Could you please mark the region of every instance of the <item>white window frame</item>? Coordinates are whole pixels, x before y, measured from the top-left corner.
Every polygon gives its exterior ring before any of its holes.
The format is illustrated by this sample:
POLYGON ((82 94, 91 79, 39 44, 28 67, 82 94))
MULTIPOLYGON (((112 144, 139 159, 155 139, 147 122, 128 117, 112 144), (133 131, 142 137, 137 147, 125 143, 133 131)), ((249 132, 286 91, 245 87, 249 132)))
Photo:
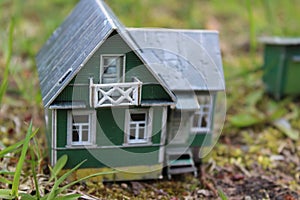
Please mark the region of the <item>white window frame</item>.
POLYGON ((194 114, 191 118, 191 131, 195 133, 203 132, 207 132, 211 131, 212 120, 213 104, 214 99, 214 95, 197 95, 198 102, 200 107, 194 114), (202 120, 206 115, 207 117, 207 122, 206 127, 201 127, 202 120), (201 103, 201 101, 200 99, 204 97, 205 98, 209 97, 209 102, 205 104, 201 103), (196 116, 197 115, 199 116, 197 125, 199 126, 195 127, 194 124, 194 119, 196 116))
POLYGON ((152 125, 153 109, 151 108, 149 109, 130 109, 126 110, 125 124, 124 145, 130 145, 151 144, 152 134, 152 125), (139 135, 139 128, 138 130, 139 125, 136 123, 131 121, 131 115, 134 114, 145 114, 145 119, 144 124, 145 122, 145 128, 144 139, 130 139, 130 132, 131 128, 130 125, 135 124, 136 124, 136 132, 135 136, 138 137, 139 135))
POLYGON ((85 146, 94 146, 96 141, 96 111, 94 110, 70 110, 67 115, 68 117, 67 141, 67 145, 68 147, 85 146), (74 142, 72 141, 73 125, 73 116, 77 116, 75 115, 88 115, 88 123, 86 124, 76 124, 81 126, 89 124, 88 125, 88 136, 89 140, 87 141, 81 141, 82 134, 80 135, 79 136, 79 140, 78 142, 74 142))
POLYGON ((117 69, 117 75, 116 73, 118 81, 119 82, 124 82, 125 80, 125 68, 126 58, 125 54, 102 54, 100 60, 100 80, 99 78, 100 84, 103 84, 102 81, 104 69, 105 65, 104 67, 104 61, 105 57, 123 57, 122 66, 118 66, 117 69))

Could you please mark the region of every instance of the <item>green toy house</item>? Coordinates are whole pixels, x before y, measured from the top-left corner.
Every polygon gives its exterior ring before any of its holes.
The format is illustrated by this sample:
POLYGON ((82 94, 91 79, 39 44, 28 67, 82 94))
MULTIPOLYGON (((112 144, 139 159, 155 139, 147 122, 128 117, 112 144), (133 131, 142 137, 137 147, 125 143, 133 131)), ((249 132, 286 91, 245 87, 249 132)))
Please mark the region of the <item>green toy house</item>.
POLYGON ((163 167, 167 166, 168 175, 190 172, 196 174, 195 162, 199 158, 198 151, 199 147, 210 144, 213 132, 213 122, 215 98, 219 91, 224 91, 225 86, 217 31, 163 29, 125 28, 118 20, 107 5, 102 0, 81 0, 76 7, 63 23, 53 34, 37 55, 37 65, 47 124, 51 162, 53 166, 59 158, 65 154, 69 157, 66 167, 71 168, 83 160, 87 160, 77 172, 78 176, 95 172, 116 169, 120 172, 103 178, 109 180, 153 179, 161 177, 163 167))
POLYGON ((299 77, 300 73, 300 38, 293 38, 271 37, 264 37, 259 40, 265 45, 264 52, 264 63, 263 67, 264 73, 263 78, 264 84, 265 82, 267 92, 274 96, 276 99, 280 99, 284 95, 300 95, 300 86, 299 88, 300 81, 299 77))

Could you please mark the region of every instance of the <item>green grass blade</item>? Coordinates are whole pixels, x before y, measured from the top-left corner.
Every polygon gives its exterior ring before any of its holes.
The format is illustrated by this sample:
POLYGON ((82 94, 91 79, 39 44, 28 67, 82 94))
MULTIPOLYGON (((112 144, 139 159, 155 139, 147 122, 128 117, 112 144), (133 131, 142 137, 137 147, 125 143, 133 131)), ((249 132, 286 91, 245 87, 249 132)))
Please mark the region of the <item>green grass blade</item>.
POLYGON ((6 179, 2 177, 0 177, 0 183, 11 184, 12 184, 12 181, 6 179))
POLYGON ((0 199, 12 199, 16 198, 11 195, 11 190, 5 189, 0 189, 0 199))
POLYGON ((221 189, 218 189, 218 193, 220 198, 222 199, 220 200, 228 200, 228 198, 225 194, 221 189))
POLYGON ((104 175, 117 173, 117 171, 110 171, 106 172, 101 172, 93 174, 87 176, 72 182, 64 186, 58 190, 58 193, 61 193, 62 192, 73 185, 84 180, 88 179, 93 177, 100 176, 104 175))
POLYGON ((31 155, 31 165, 33 178, 35 186, 36 191, 36 195, 37 199, 40 199, 40 195, 38 182, 36 172, 36 161, 34 160, 35 156, 34 151, 31 147, 30 151, 31 155))
POLYGON ((0 158, 4 157, 6 154, 13 152, 18 148, 24 143, 24 140, 20 141, 0 151, 0 158))
POLYGON ((0 175, 14 175, 14 172, 7 171, 5 170, 1 170, 0 173, 0 175))
POLYGON ((83 161, 67 172, 58 179, 55 183, 51 190, 51 192, 50 192, 48 197, 47 200, 52 200, 56 197, 58 188, 59 188, 59 185, 70 175, 82 165, 86 160, 83 161))
POLYGON ((21 153, 21 155, 17 164, 17 165, 13 182, 12 189, 12 196, 18 197, 18 190, 20 179, 22 169, 25 159, 28 148, 32 133, 32 121, 31 121, 28 129, 27 132, 23 146, 21 153))
POLYGON ((55 198, 54 200, 76 200, 82 196, 83 195, 77 194, 73 194, 69 195, 61 196, 55 198))
MULTIPOLYGON (((24 139, 20 141, 12 145, 11 145, 0 151, 0 158, 1 158, 8 154, 8 153, 15 152, 19 147, 23 145, 25 139, 24 139)), ((38 132, 38 128, 35 132, 34 130, 34 133, 31 134, 30 139, 34 137, 34 135, 38 132)))
POLYGON ((31 195, 24 193, 20 193, 20 196, 22 200, 36 200, 39 199, 31 195))
POLYGON ((34 146, 33 148, 36 155, 37 162, 38 164, 37 163, 38 167, 38 172, 41 172, 41 168, 42 164, 41 162, 43 162, 43 158, 41 149, 38 142, 36 138, 33 138, 33 142, 34 146))
POLYGON ((68 159, 68 156, 66 155, 62 155, 64 156, 60 157, 56 164, 53 168, 51 172, 51 176, 49 180, 50 183, 56 176, 57 178, 57 176, 66 164, 68 159))

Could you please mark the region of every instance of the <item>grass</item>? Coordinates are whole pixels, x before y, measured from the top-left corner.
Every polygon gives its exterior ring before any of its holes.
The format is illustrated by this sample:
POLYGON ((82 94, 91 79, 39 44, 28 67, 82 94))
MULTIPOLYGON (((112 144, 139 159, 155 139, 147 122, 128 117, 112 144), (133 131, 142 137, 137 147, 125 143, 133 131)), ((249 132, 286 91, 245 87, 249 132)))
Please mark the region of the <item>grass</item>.
MULTIPOLYGON (((239 163, 250 170, 254 161, 266 169, 273 170, 279 168, 269 159, 270 155, 278 154, 278 147, 285 142, 297 149, 298 143, 283 130, 278 130, 272 122, 278 118, 288 118, 294 130, 300 130, 299 109, 299 103, 288 98, 281 102, 276 102, 264 94, 263 85, 261 81, 262 47, 257 41, 258 37, 263 35, 300 36, 300 25, 298 21, 300 17, 300 6, 297 0, 276 1, 264 0, 243 0, 238 2, 234 0, 223 1, 219 0, 206 1, 190 0, 186 3, 185 1, 163 0, 145 0, 141 1, 127 0, 109 0, 109 4, 124 24, 129 27, 145 27, 190 28, 217 29, 220 33, 220 38, 227 89, 227 100, 228 114, 222 137, 226 141, 238 141, 238 145, 228 145, 221 141, 207 158, 207 163, 211 158, 220 166, 225 166, 229 163, 239 163), (243 152, 237 147, 242 145, 249 146, 249 152, 243 152)), ((45 149, 41 149, 37 143, 45 143, 44 134, 43 111, 34 57, 39 49, 50 35, 61 23, 78 1, 74 0, 65 1, 55 0, 51 1, 19 0, 0 0, 0 41, 7 41, 0 44, 0 110, 7 108, 9 113, 22 122, 28 122, 28 118, 33 118, 33 126, 39 126, 41 134, 33 139, 32 132, 28 130, 22 125, 21 132, 15 132, 16 126, 11 117, 0 113, 0 137, 4 145, 11 145, 0 151, 0 159, 11 155, 15 158, 19 156, 19 161, 15 170, 0 170, 0 184, 12 185, 12 190, 0 190, 9 198, 21 195, 18 188, 23 180, 22 175, 26 174, 34 180, 35 189, 37 192, 34 198, 51 198, 59 196, 75 183, 60 185, 65 179, 57 175, 66 161, 65 157, 54 167, 48 181, 45 185, 52 183, 54 189, 49 192, 48 196, 38 192, 44 187, 38 184, 39 173, 35 174, 36 168, 40 171, 47 154, 45 149), (27 166, 26 156, 30 156, 29 167, 21 168, 21 166, 27 166), (26 147, 29 132, 31 145, 26 147), (27 130, 27 136, 24 141, 22 134, 27 130)), ((297 177, 296 167, 291 161, 285 168, 290 169, 291 176, 297 177)), ((300 189, 297 184, 292 181, 286 185, 292 188, 300 189)), ((219 190, 219 196, 225 195, 225 191, 219 190)), ((102 189, 103 194, 109 189, 102 189)), ((74 198, 78 195, 71 196, 69 198, 74 198)))
POLYGON ((37 149, 35 148, 30 148, 30 142, 39 130, 32 131, 32 121, 31 121, 28 128, 25 139, 19 142, 18 145, 13 145, 4 149, 0 151, 0 158, 3 158, 16 151, 18 147, 22 146, 21 153, 16 167, 14 172, 12 172, 13 177, 14 177, 12 182, 4 178, 0 179, 0 183, 8 184, 12 184, 12 189, 0 189, 0 199, 18 199, 47 200, 52 200, 57 199, 68 200, 77 199, 82 195, 78 194, 66 194, 64 193, 66 189, 80 182, 93 177, 102 175, 107 174, 115 173, 114 171, 108 172, 95 173, 75 181, 71 182, 60 187, 61 184, 76 170, 86 161, 83 161, 76 166, 59 177, 60 172, 66 164, 68 159, 66 155, 63 156, 58 160, 56 165, 52 169, 50 166, 51 174, 49 181, 48 179, 48 184, 52 185, 51 191, 43 196, 40 194, 39 183, 36 172, 36 165, 37 161, 35 160, 37 149), (30 150, 31 160, 30 159, 31 167, 32 177, 35 187, 36 194, 34 195, 27 194, 19 191, 21 176, 24 167, 28 149, 30 150), (53 180, 55 182, 52 184, 53 180))
POLYGON ((15 18, 13 16, 10 22, 8 36, 8 40, 6 55, 7 55, 5 61, 5 67, 2 79, 2 82, 0 86, 0 106, 2 101, 4 95, 5 95, 7 88, 8 84, 9 72, 12 55, 13 38, 15 22, 15 18))

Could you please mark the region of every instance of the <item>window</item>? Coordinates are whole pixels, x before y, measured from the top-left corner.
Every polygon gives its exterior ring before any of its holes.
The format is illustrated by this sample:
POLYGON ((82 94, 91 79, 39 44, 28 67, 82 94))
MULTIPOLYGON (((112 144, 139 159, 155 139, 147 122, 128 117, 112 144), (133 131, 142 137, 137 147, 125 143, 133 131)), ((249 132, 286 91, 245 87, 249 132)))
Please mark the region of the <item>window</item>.
POLYGON ((208 95, 198 95, 197 97, 200 108, 199 110, 195 112, 192 118, 192 132, 210 131, 211 127, 211 123, 212 105, 213 100, 212 96, 208 95))
POLYGON ((70 146, 83 145, 93 145, 95 142, 95 127, 94 129, 95 123, 95 111, 74 111, 74 110, 68 112, 68 145, 70 146))
POLYGON ((150 142, 151 134, 151 125, 149 117, 149 112, 145 110, 141 111, 133 110, 131 110, 127 112, 127 121, 126 119, 127 127, 125 137, 125 143, 130 144, 148 143, 150 142))
POLYGON ((119 82, 123 75, 124 65, 125 61, 124 63, 125 57, 122 55, 102 55, 101 58, 101 62, 100 79, 102 84, 112 83, 116 83, 119 82))

